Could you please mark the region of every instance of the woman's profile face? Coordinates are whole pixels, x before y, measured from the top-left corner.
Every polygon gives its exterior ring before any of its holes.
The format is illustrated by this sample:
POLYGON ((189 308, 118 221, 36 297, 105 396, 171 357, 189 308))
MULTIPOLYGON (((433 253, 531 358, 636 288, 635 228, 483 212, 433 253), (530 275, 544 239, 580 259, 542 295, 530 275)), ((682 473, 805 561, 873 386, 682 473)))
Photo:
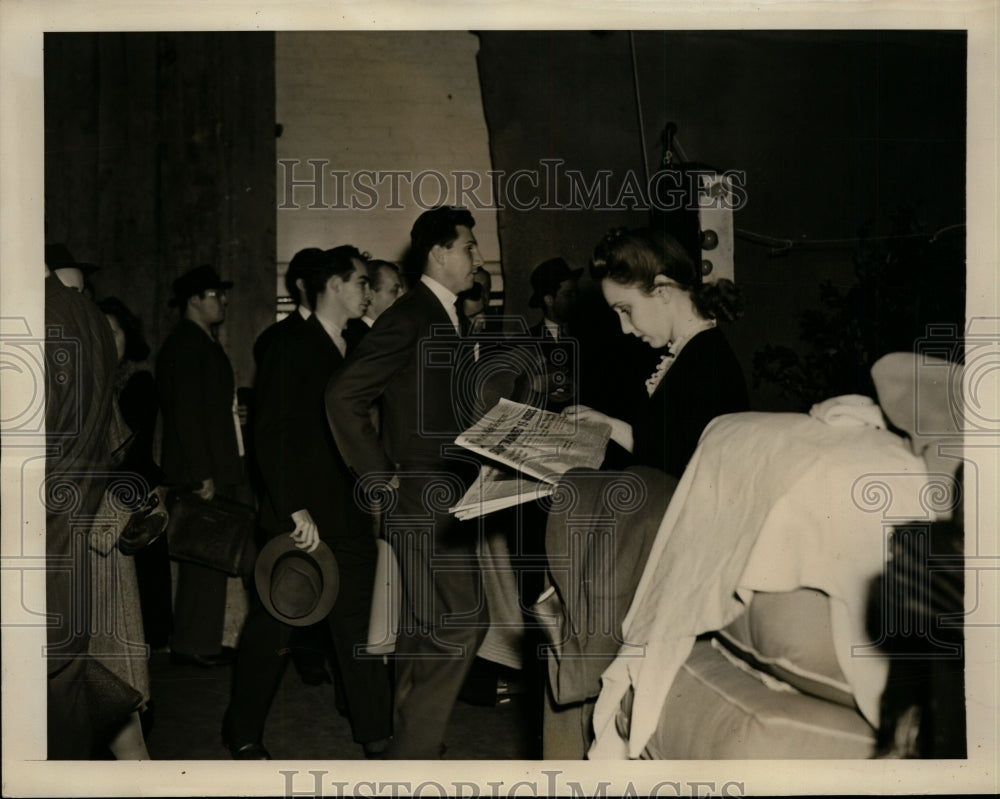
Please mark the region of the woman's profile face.
POLYGON ((118 360, 121 361, 124 356, 126 347, 125 334, 116 317, 110 314, 105 314, 111 328, 115 344, 118 360))
POLYGON ((623 285, 605 278, 601 283, 602 292, 607 303, 618 315, 623 332, 637 337, 655 349, 665 347, 671 339, 671 327, 667 305, 664 300, 663 292, 665 288, 657 287, 653 293, 647 293, 639 286, 623 285))

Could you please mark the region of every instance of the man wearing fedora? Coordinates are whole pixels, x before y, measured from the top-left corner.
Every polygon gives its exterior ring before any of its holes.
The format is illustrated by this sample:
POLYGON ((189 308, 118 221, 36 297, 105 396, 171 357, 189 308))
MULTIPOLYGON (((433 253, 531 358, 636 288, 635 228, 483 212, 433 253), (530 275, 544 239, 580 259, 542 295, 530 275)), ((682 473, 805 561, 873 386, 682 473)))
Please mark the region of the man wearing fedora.
POLYGON ((65 245, 60 243, 46 244, 45 251, 45 261, 50 273, 56 276, 63 285, 92 298, 93 292, 89 278, 95 272, 99 270, 94 264, 77 262, 65 245))
MULTIPOLYGON (((227 300, 226 291, 233 283, 221 280, 213 267, 204 264, 180 276, 173 283, 173 295, 169 304, 180 309, 181 318, 162 346, 156 360, 156 379, 163 419, 161 465, 169 485, 190 488, 207 500, 218 494, 244 500, 246 493, 239 426, 236 414, 234 373, 227 355, 213 335, 213 328, 225 320, 227 300)), ((173 662, 204 666, 224 665, 232 660, 232 650, 223 650, 221 643, 225 611, 227 574, 192 563, 180 563, 175 604, 175 628, 170 647, 173 662)))
POLYGON ((384 497, 386 534, 397 552, 403 591, 402 621, 395 651, 396 678, 392 743, 386 756, 401 759, 431 759, 441 757, 444 735, 456 698, 486 633, 488 618, 475 549, 476 528, 459 523, 446 509, 460 498, 479 470, 477 463, 448 448, 471 420, 465 418, 465 398, 453 380, 456 368, 472 357, 472 342, 462 342, 455 304, 458 293, 472 286, 474 269, 482 263, 469 211, 445 206, 425 211, 411 230, 411 262, 423 269, 420 279, 382 315, 326 389, 327 416, 343 458, 366 486, 369 480, 381 481, 392 494, 384 497), (368 409, 380 403, 381 435, 375 431, 368 409))
POLYGON ((545 261, 534 269, 530 277, 532 291, 528 306, 541 309, 543 317, 539 323, 530 328, 530 335, 536 342, 539 356, 538 373, 531 376, 531 393, 540 398, 545 409, 557 412, 577 401, 578 383, 578 351, 568 340, 571 335, 570 326, 578 297, 578 280, 583 270, 570 268, 564 259, 557 257, 545 261))
POLYGON ((355 247, 343 246, 322 252, 304 278, 305 295, 314 313, 292 333, 267 350, 257 378, 256 457, 267 489, 261 511, 261 526, 273 537, 259 556, 256 569, 258 595, 243 630, 234 673, 232 696, 223 725, 223 737, 235 759, 269 759, 263 744, 264 724, 284 667, 284 658, 293 630, 325 619, 329 625, 354 739, 361 744, 367 757, 382 755, 391 734, 391 684, 387 666, 380 657, 364 657, 375 574, 376 546, 370 517, 355 502, 355 480, 342 460, 327 421, 324 394, 329 377, 341 366, 348 351, 344 336, 348 320, 362 317, 371 299, 365 260, 355 247))

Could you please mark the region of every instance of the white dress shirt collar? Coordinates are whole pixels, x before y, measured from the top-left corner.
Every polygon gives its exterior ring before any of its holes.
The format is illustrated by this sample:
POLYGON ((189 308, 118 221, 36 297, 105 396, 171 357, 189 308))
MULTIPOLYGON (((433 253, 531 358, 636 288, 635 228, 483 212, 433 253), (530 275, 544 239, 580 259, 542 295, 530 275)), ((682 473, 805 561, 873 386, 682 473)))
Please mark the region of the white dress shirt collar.
POLYGON ((324 318, 317 316, 318 320, 333 342, 339 351, 342 357, 346 355, 346 342, 343 336, 343 331, 337 329, 324 318))
POLYGON ((459 322, 455 305, 457 301, 457 295, 437 281, 424 274, 420 279, 431 291, 443 306, 449 317, 455 329, 456 333, 460 332, 459 322))

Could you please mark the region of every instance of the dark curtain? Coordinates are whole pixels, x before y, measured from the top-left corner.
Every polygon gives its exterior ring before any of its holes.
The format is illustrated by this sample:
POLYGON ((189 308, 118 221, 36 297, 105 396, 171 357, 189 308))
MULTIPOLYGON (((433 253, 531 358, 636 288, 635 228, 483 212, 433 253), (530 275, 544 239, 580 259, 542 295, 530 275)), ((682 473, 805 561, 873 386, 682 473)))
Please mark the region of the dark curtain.
POLYGON ((628 32, 486 31, 479 33, 481 44, 478 62, 493 168, 509 175, 522 168, 539 174, 539 189, 532 190, 525 179, 521 184, 520 198, 539 197, 539 207, 529 211, 512 206, 499 209, 498 220, 504 272, 507 313, 535 314, 526 305, 531 292, 528 278, 533 268, 550 257, 563 256, 573 268, 586 267, 595 244, 611 226, 639 226, 647 222, 646 209, 608 209, 613 203, 575 203, 573 208, 556 208, 569 202, 567 179, 554 177, 547 188, 543 159, 559 159, 564 163, 558 170, 579 170, 589 185, 600 170, 610 170, 609 193, 614 201, 628 171, 645 180, 628 32))
POLYGON ((273 33, 49 33, 45 35, 45 198, 46 242, 65 242, 77 259, 101 266, 93 278, 96 299, 117 294, 141 318, 154 353, 176 320, 167 306, 174 277, 201 263, 211 263, 224 278, 234 280, 227 321, 220 333, 241 385, 249 385, 253 378, 250 348, 256 333, 273 320, 275 295, 275 109, 273 33))
MULTIPOLYGON (((846 383, 827 381, 820 394, 865 392, 869 363, 891 349, 909 350, 931 323, 963 326, 965 290, 966 75, 967 43, 965 31, 719 31, 636 31, 635 44, 647 141, 656 140, 667 122, 676 123, 680 152, 686 159, 744 172, 746 203, 733 214, 736 229, 795 241, 791 250, 738 235, 735 242, 735 277, 746 299, 746 316, 726 331, 749 380, 755 354, 768 344, 783 345, 825 364, 831 351, 844 355, 846 383), (825 281, 843 298, 832 306, 819 286, 825 281), (857 243, 857 235, 902 237, 857 243)), ((773 384, 754 385, 753 404, 759 410, 807 410, 809 402, 777 396, 773 384)))
MULTIPOLYGON (((499 202, 498 225, 505 284, 505 313, 524 315, 529 325, 540 321, 540 312, 529 307, 531 270, 544 261, 561 255, 573 269, 585 269, 574 330, 578 344, 579 401, 622 417, 633 398, 625 388, 641 384, 652 368, 649 348, 621 332, 617 319, 585 272, 595 245, 608 230, 616 226, 638 227, 649 223, 647 206, 629 198, 629 185, 646 186, 646 169, 638 121, 629 32, 480 31, 479 70, 493 169, 503 173, 494 192, 499 202), (573 192, 567 172, 578 172, 581 190, 573 192), (535 176, 535 186, 526 178, 511 182, 518 169, 535 176)), ((656 168, 659 144, 652 143, 651 165, 656 168)))

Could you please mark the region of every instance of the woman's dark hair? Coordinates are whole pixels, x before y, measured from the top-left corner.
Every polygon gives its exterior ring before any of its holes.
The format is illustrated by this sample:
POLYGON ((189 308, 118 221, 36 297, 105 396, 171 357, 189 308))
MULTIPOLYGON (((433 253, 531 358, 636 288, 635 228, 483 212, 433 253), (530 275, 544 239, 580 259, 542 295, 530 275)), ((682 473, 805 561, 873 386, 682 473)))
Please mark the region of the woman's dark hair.
POLYGON ((670 235, 648 228, 630 230, 617 228, 608 232, 595 248, 590 265, 590 275, 595 281, 607 280, 626 286, 635 286, 648 293, 654 289, 656 276, 663 275, 690 294, 696 310, 705 318, 730 322, 742 317, 743 303, 741 294, 732 281, 723 278, 709 283, 703 282, 700 268, 680 243, 670 235))
POLYGON ((312 263, 310 269, 304 271, 302 275, 306 296, 312 308, 316 308, 317 295, 324 290, 326 284, 332 276, 337 275, 343 279, 349 277, 353 271, 355 259, 367 263, 368 255, 359 251, 356 247, 349 245, 342 245, 322 252, 312 263))
POLYGON ((106 315, 115 317, 125 336, 125 349, 123 359, 136 362, 142 362, 149 356, 150 348, 143 337, 141 329, 141 322, 118 297, 109 297, 98 302, 99 309, 106 315))

